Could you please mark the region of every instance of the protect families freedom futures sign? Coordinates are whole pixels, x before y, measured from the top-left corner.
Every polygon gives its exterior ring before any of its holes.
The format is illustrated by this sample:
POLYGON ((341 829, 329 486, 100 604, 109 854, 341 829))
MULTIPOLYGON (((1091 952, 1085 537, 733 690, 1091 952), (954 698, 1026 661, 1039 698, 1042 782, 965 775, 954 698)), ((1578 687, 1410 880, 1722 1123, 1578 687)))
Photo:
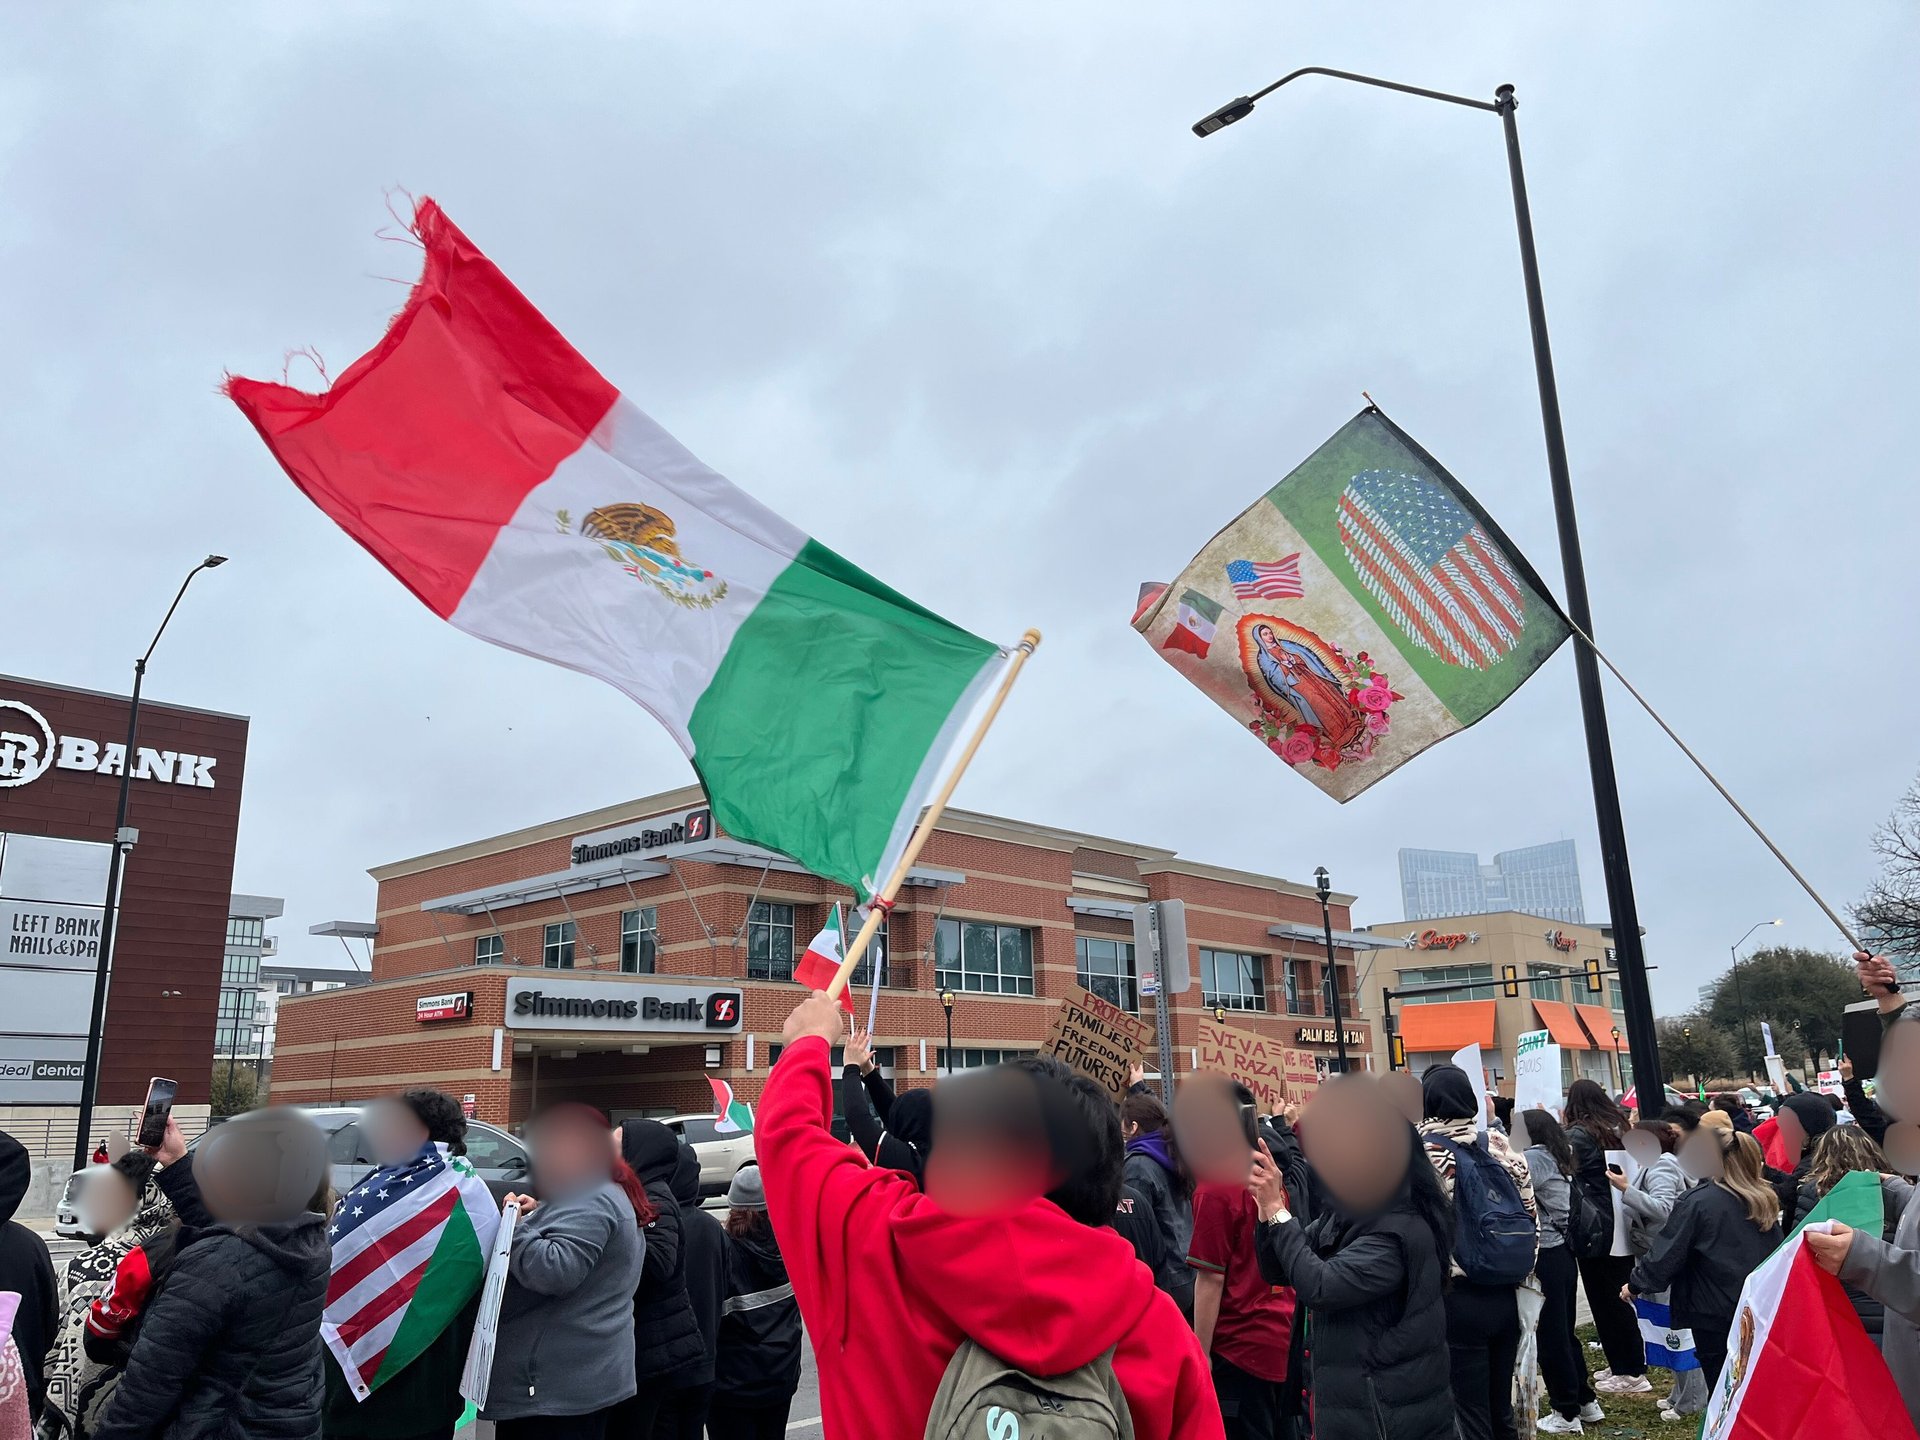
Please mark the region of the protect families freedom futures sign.
POLYGON ((1118 1100, 1129 1088, 1131 1066, 1141 1059, 1155 1038, 1153 1026, 1084 990, 1075 990, 1060 1001, 1043 1052, 1052 1054, 1070 1068, 1100 1083, 1118 1100))

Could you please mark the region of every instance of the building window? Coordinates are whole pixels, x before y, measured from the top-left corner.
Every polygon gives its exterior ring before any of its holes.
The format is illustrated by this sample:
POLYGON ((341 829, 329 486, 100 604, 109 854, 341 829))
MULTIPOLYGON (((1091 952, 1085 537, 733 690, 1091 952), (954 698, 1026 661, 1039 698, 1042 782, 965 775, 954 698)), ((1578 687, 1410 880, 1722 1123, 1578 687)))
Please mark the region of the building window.
POLYGON ((1487 1000, 1497 998, 1492 964, 1480 965, 1459 965, 1408 969, 1399 972, 1401 989, 1433 985, 1449 985, 1462 987, 1452 991, 1427 995, 1396 996, 1403 1004, 1448 1003, 1469 1000, 1487 1000))
MULTIPOLYGON (((986 1068, 1015 1060, 1033 1052, 1014 1049, 980 1048, 968 1048, 954 1047, 955 1069, 986 1068)), ((943 1046, 936 1049, 937 1069, 944 1074, 948 1069, 948 1052, 943 1046)))
POLYGON ((1316 1002, 1312 990, 1307 963, 1299 960, 1289 959, 1282 962, 1283 989, 1287 1013, 1293 1015, 1317 1015, 1321 1008, 1316 1002))
POLYGON ((654 974, 657 943, 657 908, 649 906, 623 912, 621 916, 621 936, 620 971, 627 974, 654 974))
POLYGON ((505 953, 504 937, 500 933, 478 935, 475 940, 474 964, 479 965, 491 965, 504 963, 505 953))
POLYGON ((1076 978, 1081 987, 1107 1002, 1127 1011, 1138 1011, 1138 997, 1133 944, 1104 938, 1076 936, 1076 978))
POLYGON ((222 981, 224 985, 249 985, 258 982, 260 959, 258 955, 229 952, 223 956, 222 981))
POLYGON ((1245 953, 1204 949, 1200 950, 1204 1006, 1246 1011, 1265 1011, 1266 1005, 1264 957, 1245 953))
POLYGON ((543 967, 551 969, 573 969, 575 962, 575 924, 570 920, 562 922, 547 924, 544 929, 542 959, 543 967))
POLYGON ((1615 1012, 1624 1012, 1624 996, 1621 984, 1617 977, 1608 977, 1608 987, 1610 1007, 1615 1012))
POLYGON ((1025 995, 1035 994, 1033 963, 1033 932, 1028 928, 942 918, 935 929, 936 987, 942 990, 1025 995))
POLYGON ((226 943, 230 946, 260 946, 264 939, 264 920, 256 917, 229 917, 227 924, 226 943))
MULTIPOLYGON (((879 984, 883 987, 890 985, 888 949, 890 917, 885 917, 882 921, 867 949, 863 953, 852 974, 849 988, 870 987, 874 984, 874 963, 877 955, 879 964, 879 984)), ((851 933, 847 938, 847 943, 851 944, 851 933)))
POLYGON ((750 907, 748 925, 748 979, 789 981, 793 978, 794 960, 794 907, 789 904, 756 902, 750 907))
POLYGON ((1564 1000, 1563 983, 1559 972, 1551 967, 1530 964, 1528 972, 1531 978, 1530 993, 1532 999, 1558 1002, 1564 1000))

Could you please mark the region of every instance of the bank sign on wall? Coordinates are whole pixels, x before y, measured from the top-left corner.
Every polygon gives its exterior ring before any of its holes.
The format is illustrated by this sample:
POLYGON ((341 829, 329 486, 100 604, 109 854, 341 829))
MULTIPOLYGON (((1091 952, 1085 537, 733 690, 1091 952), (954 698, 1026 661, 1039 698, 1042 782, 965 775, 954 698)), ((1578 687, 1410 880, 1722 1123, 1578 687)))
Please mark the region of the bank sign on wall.
MULTIPOLYGON (((119 776, 127 764, 126 744, 78 734, 59 734, 36 708, 0 694, 0 789, 28 786, 55 769, 119 776)), ((132 776, 133 780, 214 789, 215 756, 136 746, 132 776)))
POLYGON ((738 1033, 742 1027, 742 992, 739 988, 709 989, 612 980, 564 979, 559 972, 543 972, 539 978, 510 978, 507 984, 505 1026, 515 1031, 542 1030, 581 1033, 681 1034, 690 1039, 705 1035, 738 1033))
POLYGON ((0 1025, 0 1103, 75 1104, 79 1100, 94 977, 102 943, 103 909, 111 847, 105 843, 0 833, 0 993, 6 997, 0 1025))

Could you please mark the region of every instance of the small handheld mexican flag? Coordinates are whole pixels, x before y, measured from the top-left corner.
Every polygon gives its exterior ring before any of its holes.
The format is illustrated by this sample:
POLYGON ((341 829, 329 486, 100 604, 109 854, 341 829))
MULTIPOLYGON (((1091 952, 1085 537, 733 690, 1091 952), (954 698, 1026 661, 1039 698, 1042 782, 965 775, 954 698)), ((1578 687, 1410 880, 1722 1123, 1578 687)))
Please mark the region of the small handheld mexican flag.
POLYGON ((729 1082, 709 1076, 708 1081, 715 1099, 715 1128, 717 1132, 727 1134, 750 1134, 753 1130, 753 1113, 750 1105, 737 1099, 729 1082))
MULTIPOLYGON (((809 944, 806 952, 795 964, 792 978, 811 989, 825 992, 837 973, 845 953, 840 906, 836 902, 826 924, 809 944)), ((851 1007, 844 990, 840 998, 840 1005, 851 1015, 851 1007)))
POLYGON ((1877 1237, 1885 1224, 1879 1176, 1862 1172, 1846 1175, 1778 1250, 1749 1276, 1742 1291, 1727 1343, 1727 1360, 1720 1376, 1710 1378, 1711 1390, 1702 1433, 1704 1440, 1789 1440, 1818 1433, 1825 1440, 1894 1440, 1916 1434, 1903 1400, 1875 1341, 1868 1336, 1840 1281, 1817 1266, 1801 1237, 1807 1228, 1835 1219, 1877 1237))

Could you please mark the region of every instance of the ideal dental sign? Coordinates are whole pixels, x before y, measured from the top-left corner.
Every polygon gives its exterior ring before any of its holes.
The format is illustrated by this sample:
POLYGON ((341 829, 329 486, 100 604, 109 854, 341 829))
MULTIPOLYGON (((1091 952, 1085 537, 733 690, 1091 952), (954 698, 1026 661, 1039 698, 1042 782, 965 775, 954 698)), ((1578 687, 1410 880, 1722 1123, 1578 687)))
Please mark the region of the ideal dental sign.
MULTIPOLYGON (((78 735, 57 735, 43 714, 22 702, 0 698, 0 788, 15 788, 33 783, 53 768, 117 776, 122 773, 127 761, 125 745, 78 735)), ((132 779, 214 789, 215 757, 136 746, 132 779)))

